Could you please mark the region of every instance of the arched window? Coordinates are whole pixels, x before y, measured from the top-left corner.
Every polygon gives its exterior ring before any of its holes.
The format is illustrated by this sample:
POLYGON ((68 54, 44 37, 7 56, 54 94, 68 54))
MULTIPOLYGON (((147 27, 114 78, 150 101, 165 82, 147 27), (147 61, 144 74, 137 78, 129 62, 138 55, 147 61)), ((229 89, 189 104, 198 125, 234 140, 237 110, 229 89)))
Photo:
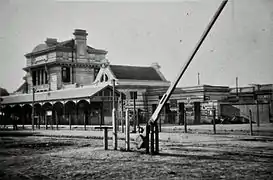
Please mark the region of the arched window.
POLYGON ((104 79, 106 83, 108 81, 108 77, 105 73, 105 79, 104 79))
POLYGON ((104 80, 104 75, 102 75, 100 79, 100 82, 103 82, 104 80))

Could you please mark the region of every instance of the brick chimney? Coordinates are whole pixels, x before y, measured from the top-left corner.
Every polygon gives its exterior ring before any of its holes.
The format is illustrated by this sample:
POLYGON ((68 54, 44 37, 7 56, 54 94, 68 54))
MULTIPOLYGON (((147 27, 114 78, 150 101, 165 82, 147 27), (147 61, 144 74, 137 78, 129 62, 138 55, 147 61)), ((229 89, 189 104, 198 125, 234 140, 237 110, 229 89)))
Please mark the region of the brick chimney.
POLYGON ((87 51, 87 43, 86 43, 88 32, 87 34, 86 30, 79 29, 75 29, 74 33, 73 34, 75 37, 75 43, 77 50, 77 55, 79 58, 83 57, 83 59, 86 55, 87 51))
POLYGON ((50 47, 58 44, 57 39, 53 38, 47 38, 45 42, 47 45, 48 46, 50 47))

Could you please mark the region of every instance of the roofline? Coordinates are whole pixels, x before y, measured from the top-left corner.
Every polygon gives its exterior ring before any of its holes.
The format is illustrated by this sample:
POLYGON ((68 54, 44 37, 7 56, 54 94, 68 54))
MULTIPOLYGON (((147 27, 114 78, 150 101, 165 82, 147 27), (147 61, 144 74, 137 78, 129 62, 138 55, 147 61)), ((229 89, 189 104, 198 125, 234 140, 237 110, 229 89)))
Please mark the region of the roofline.
POLYGON ((51 62, 40 64, 29 66, 23 68, 24 71, 28 72, 28 69, 40 67, 42 67, 46 65, 48 66, 55 65, 69 65, 77 67, 82 66, 87 66, 100 67, 101 64, 97 63, 99 64, 93 63, 85 63, 71 62, 55 61, 53 62, 51 62))
MULTIPOLYGON (((110 85, 108 84, 104 86, 94 86, 94 88, 99 88, 101 89, 92 95, 76 97, 70 98, 71 97, 65 98, 55 98, 53 99, 36 101, 36 103, 41 102, 52 102, 57 101, 70 100, 74 100, 90 98, 94 97, 95 95, 109 87, 109 88, 113 89, 114 88, 110 85)), ((2 105, 20 104, 32 103, 32 100, 29 101, 14 102, 8 103, 2 103, 2 105)), ((32 94, 27 93, 29 94, 15 94, 4 97, 2 96, 4 99, 7 98, 22 96, 28 96, 32 94)), ((68 91, 71 89, 66 89, 64 90, 59 90, 43 92, 39 92, 39 94, 50 93, 64 91, 68 91)), ((119 91, 116 89, 115 88, 115 92, 119 94, 119 98, 121 94, 122 95, 125 96, 125 94, 124 93, 119 91)), ((86 87, 82 87, 84 88, 88 88, 88 86, 86 87)), ((74 88, 73 90, 75 90, 74 88)))

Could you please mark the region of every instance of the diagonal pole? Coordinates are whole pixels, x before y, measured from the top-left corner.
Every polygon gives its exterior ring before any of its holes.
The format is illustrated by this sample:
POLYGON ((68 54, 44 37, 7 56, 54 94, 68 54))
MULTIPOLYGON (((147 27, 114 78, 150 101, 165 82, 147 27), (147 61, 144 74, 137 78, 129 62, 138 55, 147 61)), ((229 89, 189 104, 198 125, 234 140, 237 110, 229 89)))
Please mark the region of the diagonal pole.
POLYGON ((212 27, 221 13, 226 4, 227 4, 228 0, 223 0, 216 12, 209 23, 202 35, 200 40, 198 42, 188 59, 181 69, 174 81, 171 85, 167 91, 163 96, 160 101, 159 104, 156 109, 149 121, 149 123, 152 123, 158 120, 158 116, 164 105, 167 102, 175 88, 178 83, 188 67, 191 62, 199 49, 207 36, 212 27))

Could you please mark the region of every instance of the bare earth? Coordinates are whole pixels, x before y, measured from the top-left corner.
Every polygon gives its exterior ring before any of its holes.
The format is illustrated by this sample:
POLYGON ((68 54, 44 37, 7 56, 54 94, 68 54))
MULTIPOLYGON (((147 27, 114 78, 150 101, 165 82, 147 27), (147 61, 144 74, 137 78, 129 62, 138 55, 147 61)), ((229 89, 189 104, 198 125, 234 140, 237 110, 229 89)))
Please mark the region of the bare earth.
MULTIPOLYGON (((212 135, 206 135, 208 140, 200 141, 191 141, 190 137, 185 136, 181 137, 181 141, 174 141, 170 138, 164 141, 160 140, 160 155, 153 156, 144 154, 143 150, 141 151, 135 149, 134 142, 131 143, 132 152, 125 152, 121 150, 116 151, 110 150, 104 151, 101 139, 70 138, 52 137, 28 136, 23 137, 7 136, 0 137, 0 179, 264 179, 273 179, 273 144, 271 139, 241 139, 233 137, 225 138, 210 138, 212 135)), ((124 141, 119 141, 119 147, 124 147, 124 141)), ((109 149, 113 141, 109 140, 109 149)))

